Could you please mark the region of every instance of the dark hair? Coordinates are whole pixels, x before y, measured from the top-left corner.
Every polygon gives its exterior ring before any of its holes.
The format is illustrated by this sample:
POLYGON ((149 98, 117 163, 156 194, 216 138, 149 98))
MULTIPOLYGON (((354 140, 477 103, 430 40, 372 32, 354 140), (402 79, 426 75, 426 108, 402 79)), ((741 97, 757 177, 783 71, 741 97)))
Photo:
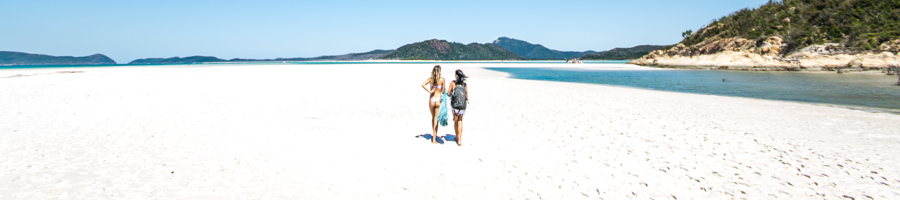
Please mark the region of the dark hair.
POLYGON ((455 73, 457 76, 457 83, 465 83, 465 78, 467 78, 467 77, 463 72, 462 70, 458 69, 455 72, 455 73))

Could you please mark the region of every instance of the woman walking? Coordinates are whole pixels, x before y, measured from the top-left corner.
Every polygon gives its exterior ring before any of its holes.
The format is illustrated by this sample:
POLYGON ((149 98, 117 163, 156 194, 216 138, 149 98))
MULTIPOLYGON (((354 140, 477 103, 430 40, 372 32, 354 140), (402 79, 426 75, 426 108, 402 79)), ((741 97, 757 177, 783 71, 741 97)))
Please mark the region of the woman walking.
POLYGON ((432 71, 431 77, 425 80, 422 84, 422 88, 429 92, 429 111, 431 112, 432 120, 432 127, 433 131, 432 138, 432 143, 437 144, 436 140, 438 131, 438 114, 441 107, 441 96, 444 92, 444 88, 445 80, 440 76, 441 72, 441 68, 440 65, 435 65, 432 71))
POLYGON ((456 135, 456 141, 458 146, 462 146, 461 140, 461 136, 463 124, 462 122, 466 109, 468 102, 468 92, 467 85, 465 81, 467 77, 460 69, 455 71, 456 80, 452 81, 448 89, 450 91, 451 99, 451 105, 453 109, 453 115, 454 127, 456 135))

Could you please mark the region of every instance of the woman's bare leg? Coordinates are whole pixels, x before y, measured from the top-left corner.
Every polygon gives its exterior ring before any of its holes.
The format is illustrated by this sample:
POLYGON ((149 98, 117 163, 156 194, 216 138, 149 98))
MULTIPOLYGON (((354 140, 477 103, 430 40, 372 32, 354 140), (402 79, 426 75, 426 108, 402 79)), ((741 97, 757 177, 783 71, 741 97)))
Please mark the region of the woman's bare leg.
POLYGON ((432 116, 432 129, 433 127, 432 142, 433 144, 437 144, 436 137, 437 139, 438 128, 439 126, 437 118, 437 114, 439 114, 440 105, 439 103, 435 105, 430 102, 430 109, 432 116))
POLYGON ((457 144, 459 144, 460 136, 460 129, 458 128, 459 124, 458 117, 455 113, 453 116, 454 127, 455 135, 455 140, 457 144))
POLYGON ((456 141, 458 145, 458 146, 462 146, 461 139, 461 135, 463 127, 463 121, 462 123, 463 115, 454 115, 454 127, 456 135, 456 141))

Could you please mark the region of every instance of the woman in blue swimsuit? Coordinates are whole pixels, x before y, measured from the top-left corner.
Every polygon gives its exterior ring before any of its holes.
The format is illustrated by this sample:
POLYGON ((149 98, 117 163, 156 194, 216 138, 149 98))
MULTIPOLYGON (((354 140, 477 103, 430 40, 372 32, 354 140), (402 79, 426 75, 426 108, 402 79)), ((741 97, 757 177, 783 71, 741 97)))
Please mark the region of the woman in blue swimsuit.
POLYGON ((440 109, 441 103, 441 96, 444 92, 444 88, 445 80, 440 76, 441 72, 441 68, 440 65, 435 65, 432 71, 431 77, 425 80, 422 84, 422 88, 429 92, 430 97, 429 102, 429 111, 431 112, 433 133, 432 136, 432 143, 437 144, 436 140, 438 131, 438 114, 440 109))

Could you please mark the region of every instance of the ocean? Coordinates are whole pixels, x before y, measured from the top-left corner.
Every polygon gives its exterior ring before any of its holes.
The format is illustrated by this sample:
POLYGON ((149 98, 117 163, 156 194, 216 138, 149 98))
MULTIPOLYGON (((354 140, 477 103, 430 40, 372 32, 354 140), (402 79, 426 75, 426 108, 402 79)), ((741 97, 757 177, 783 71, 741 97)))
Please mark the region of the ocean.
POLYGON ((584 68, 487 68, 492 70, 510 73, 512 78, 532 80, 553 81, 610 85, 666 91, 766 99, 842 106, 860 110, 900 114, 900 86, 896 85, 899 77, 880 74, 853 74, 786 72, 762 72, 711 70, 607 70, 588 67, 584 68))

